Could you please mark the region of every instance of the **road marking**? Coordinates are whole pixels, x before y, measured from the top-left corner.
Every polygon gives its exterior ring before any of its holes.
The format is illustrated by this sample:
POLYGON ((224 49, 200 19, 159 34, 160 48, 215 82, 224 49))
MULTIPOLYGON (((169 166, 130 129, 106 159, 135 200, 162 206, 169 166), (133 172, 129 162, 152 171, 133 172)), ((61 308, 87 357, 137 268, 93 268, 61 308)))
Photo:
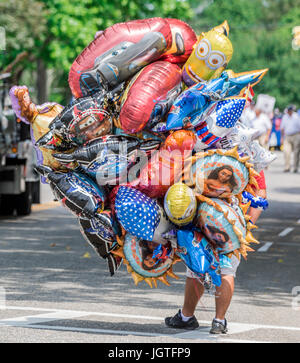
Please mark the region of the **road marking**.
POLYGON ((289 227, 287 228, 286 228, 281 232, 279 234, 280 237, 283 237, 290 233, 290 232, 294 230, 294 229, 293 227, 289 227))
POLYGON ((265 252, 270 248, 273 243, 274 242, 265 242, 265 244, 256 251, 259 252, 265 252))
POLYGON ((26 316, 14 318, 2 319, 0 321, 0 325, 4 325, 23 326, 42 323, 50 321, 52 321, 64 319, 71 319, 89 315, 91 314, 87 312, 83 312, 77 311, 79 312, 67 311, 55 311, 55 312, 43 314, 26 316))
MULTIPOLYGON (((71 331, 86 333, 102 334, 125 335, 160 337, 195 340, 206 340, 222 341, 243 342, 239 339, 229 339, 224 337, 222 340, 217 335, 217 338, 209 333, 211 321, 206 321, 200 320, 199 323, 207 326, 193 331, 183 332, 173 334, 142 332, 121 330, 98 329, 75 327, 70 327, 55 325, 46 325, 41 323, 58 320, 77 318, 85 316, 101 316, 121 318, 152 320, 163 322, 165 318, 161 317, 138 315, 111 313, 84 311, 44 308, 10 306, 6 306, 5 309, 10 310, 47 312, 43 314, 33 315, 4 319, 0 320, 0 327, 10 326, 15 327, 50 330, 71 331)), ((300 332, 300 327, 292 327, 243 323, 231 322, 229 325, 229 331, 227 336, 246 332, 257 329, 265 329, 286 330, 300 332)), ((255 342, 250 340, 249 342, 255 342)))

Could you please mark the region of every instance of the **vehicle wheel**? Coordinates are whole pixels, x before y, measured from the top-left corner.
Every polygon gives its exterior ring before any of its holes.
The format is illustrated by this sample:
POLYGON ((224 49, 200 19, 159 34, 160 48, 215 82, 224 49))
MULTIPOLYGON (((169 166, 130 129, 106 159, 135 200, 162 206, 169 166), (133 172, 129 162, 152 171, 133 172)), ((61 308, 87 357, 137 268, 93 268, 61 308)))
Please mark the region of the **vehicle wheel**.
POLYGON ((26 191, 16 196, 16 200, 15 205, 17 212, 17 214, 21 216, 28 215, 31 213, 32 199, 31 183, 26 183, 26 191))
POLYGON ((0 215, 4 216, 13 215, 15 208, 15 195, 1 195, 0 202, 0 215))

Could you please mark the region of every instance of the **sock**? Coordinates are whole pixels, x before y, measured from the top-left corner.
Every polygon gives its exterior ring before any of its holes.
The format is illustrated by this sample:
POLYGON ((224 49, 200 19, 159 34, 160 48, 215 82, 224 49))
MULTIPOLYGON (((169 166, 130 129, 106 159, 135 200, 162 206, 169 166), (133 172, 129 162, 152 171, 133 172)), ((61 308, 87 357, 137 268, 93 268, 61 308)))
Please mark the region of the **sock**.
POLYGON ((182 309, 180 312, 181 316, 183 322, 187 322, 192 316, 188 317, 184 316, 183 312, 182 314, 182 309))
POLYGON ((214 318, 215 321, 224 325, 225 327, 225 319, 223 320, 214 318))

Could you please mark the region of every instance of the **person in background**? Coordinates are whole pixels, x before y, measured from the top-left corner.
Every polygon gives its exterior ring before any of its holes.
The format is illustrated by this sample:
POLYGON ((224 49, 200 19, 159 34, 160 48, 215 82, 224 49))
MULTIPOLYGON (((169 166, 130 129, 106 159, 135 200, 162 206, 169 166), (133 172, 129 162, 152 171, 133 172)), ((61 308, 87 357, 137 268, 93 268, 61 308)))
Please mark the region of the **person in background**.
POLYGON ((280 126, 282 118, 282 114, 281 114, 279 109, 277 107, 274 111, 274 113, 272 119, 272 128, 270 137, 270 141, 271 140, 275 139, 271 146, 272 146, 276 149, 274 150, 280 150, 281 144, 281 133, 280 126))
POLYGON ((299 114, 295 112, 296 108, 293 104, 287 107, 287 111, 284 115, 280 126, 281 134, 281 143, 283 144, 283 148, 285 164, 284 172, 289 172, 291 169, 291 161, 292 151, 294 154, 294 160, 293 165, 295 174, 298 170, 300 154, 300 118, 299 114))
POLYGON ((255 104, 254 100, 252 100, 248 103, 246 103, 246 105, 242 114, 240 118, 240 121, 246 126, 250 128, 252 127, 252 120, 256 117, 255 110, 255 104))
POLYGON ((267 149, 268 149, 268 144, 270 133, 271 133, 272 125, 270 118, 260 109, 256 107, 255 110, 255 115, 254 119, 252 119, 250 128, 251 127, 258 130, 259 130, 259 135, 258 139, 261 146, 267 149))

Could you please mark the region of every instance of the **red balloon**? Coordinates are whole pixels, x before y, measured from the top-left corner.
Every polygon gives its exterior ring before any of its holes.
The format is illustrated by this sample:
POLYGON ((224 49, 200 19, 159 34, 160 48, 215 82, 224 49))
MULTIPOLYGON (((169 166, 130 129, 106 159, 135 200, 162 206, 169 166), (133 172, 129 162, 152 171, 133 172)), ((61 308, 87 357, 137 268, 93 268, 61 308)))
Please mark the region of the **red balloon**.
POLYGON ((169 103, 175 100, 181 90, 181 70, 177 65, 167 62, 161 61, 157 61, 143 68, 134 81, 130 86, 126 99, 122 106, 119 117, 122 129, 127 133, 136 133, 144 129, 148 121, 152 121, 152 119, 156 117, 153 111, 156 105, 161 105, 158 111, 160 119, 165 111, 167 114, 169 103), (170 92, 172 90, 175 92, 170 92))
POLYGON ((80 86, 80 74, 85 70, 93 68, 98 57, 124 41, 136 43, 140 41, 148 32, 160 32, 164 37, 167 44, 166 48, 170 49, 172 42, 172 35, 169 23, 165 19, 157 17, 158 18, 154 18, 139 20, 135 20, 123 23, 116 24, 106 29, 89 44, 75 60, 70 68, 69 77, 69 84, 72 94, 77 98, 83 96, 80 86))
POLYGON ((186 62, 193 50, 193 46, 197 41, 197 36, 193 29, 186 23, 178 19, 166 19, 170 26, 172 34, 173 39, 172 44, 172 53, 168 52, 159 59, 164 60, 173 63, 179 64, 183 64, 186 62))
POLYGON ((141 170, 140 175, 137 180, 128 184, 130 186, 141 191, 149 197, 154 198, 160 198, 164 196, 170 186, 177 182, 181 175, 184 169, 185 163, 192 154, 192 151, 196 142, 196 138, 192 131, 184 130, 178 130, 168 136, 164 143, 158 151, 152 155, 149 161, 141 170))

